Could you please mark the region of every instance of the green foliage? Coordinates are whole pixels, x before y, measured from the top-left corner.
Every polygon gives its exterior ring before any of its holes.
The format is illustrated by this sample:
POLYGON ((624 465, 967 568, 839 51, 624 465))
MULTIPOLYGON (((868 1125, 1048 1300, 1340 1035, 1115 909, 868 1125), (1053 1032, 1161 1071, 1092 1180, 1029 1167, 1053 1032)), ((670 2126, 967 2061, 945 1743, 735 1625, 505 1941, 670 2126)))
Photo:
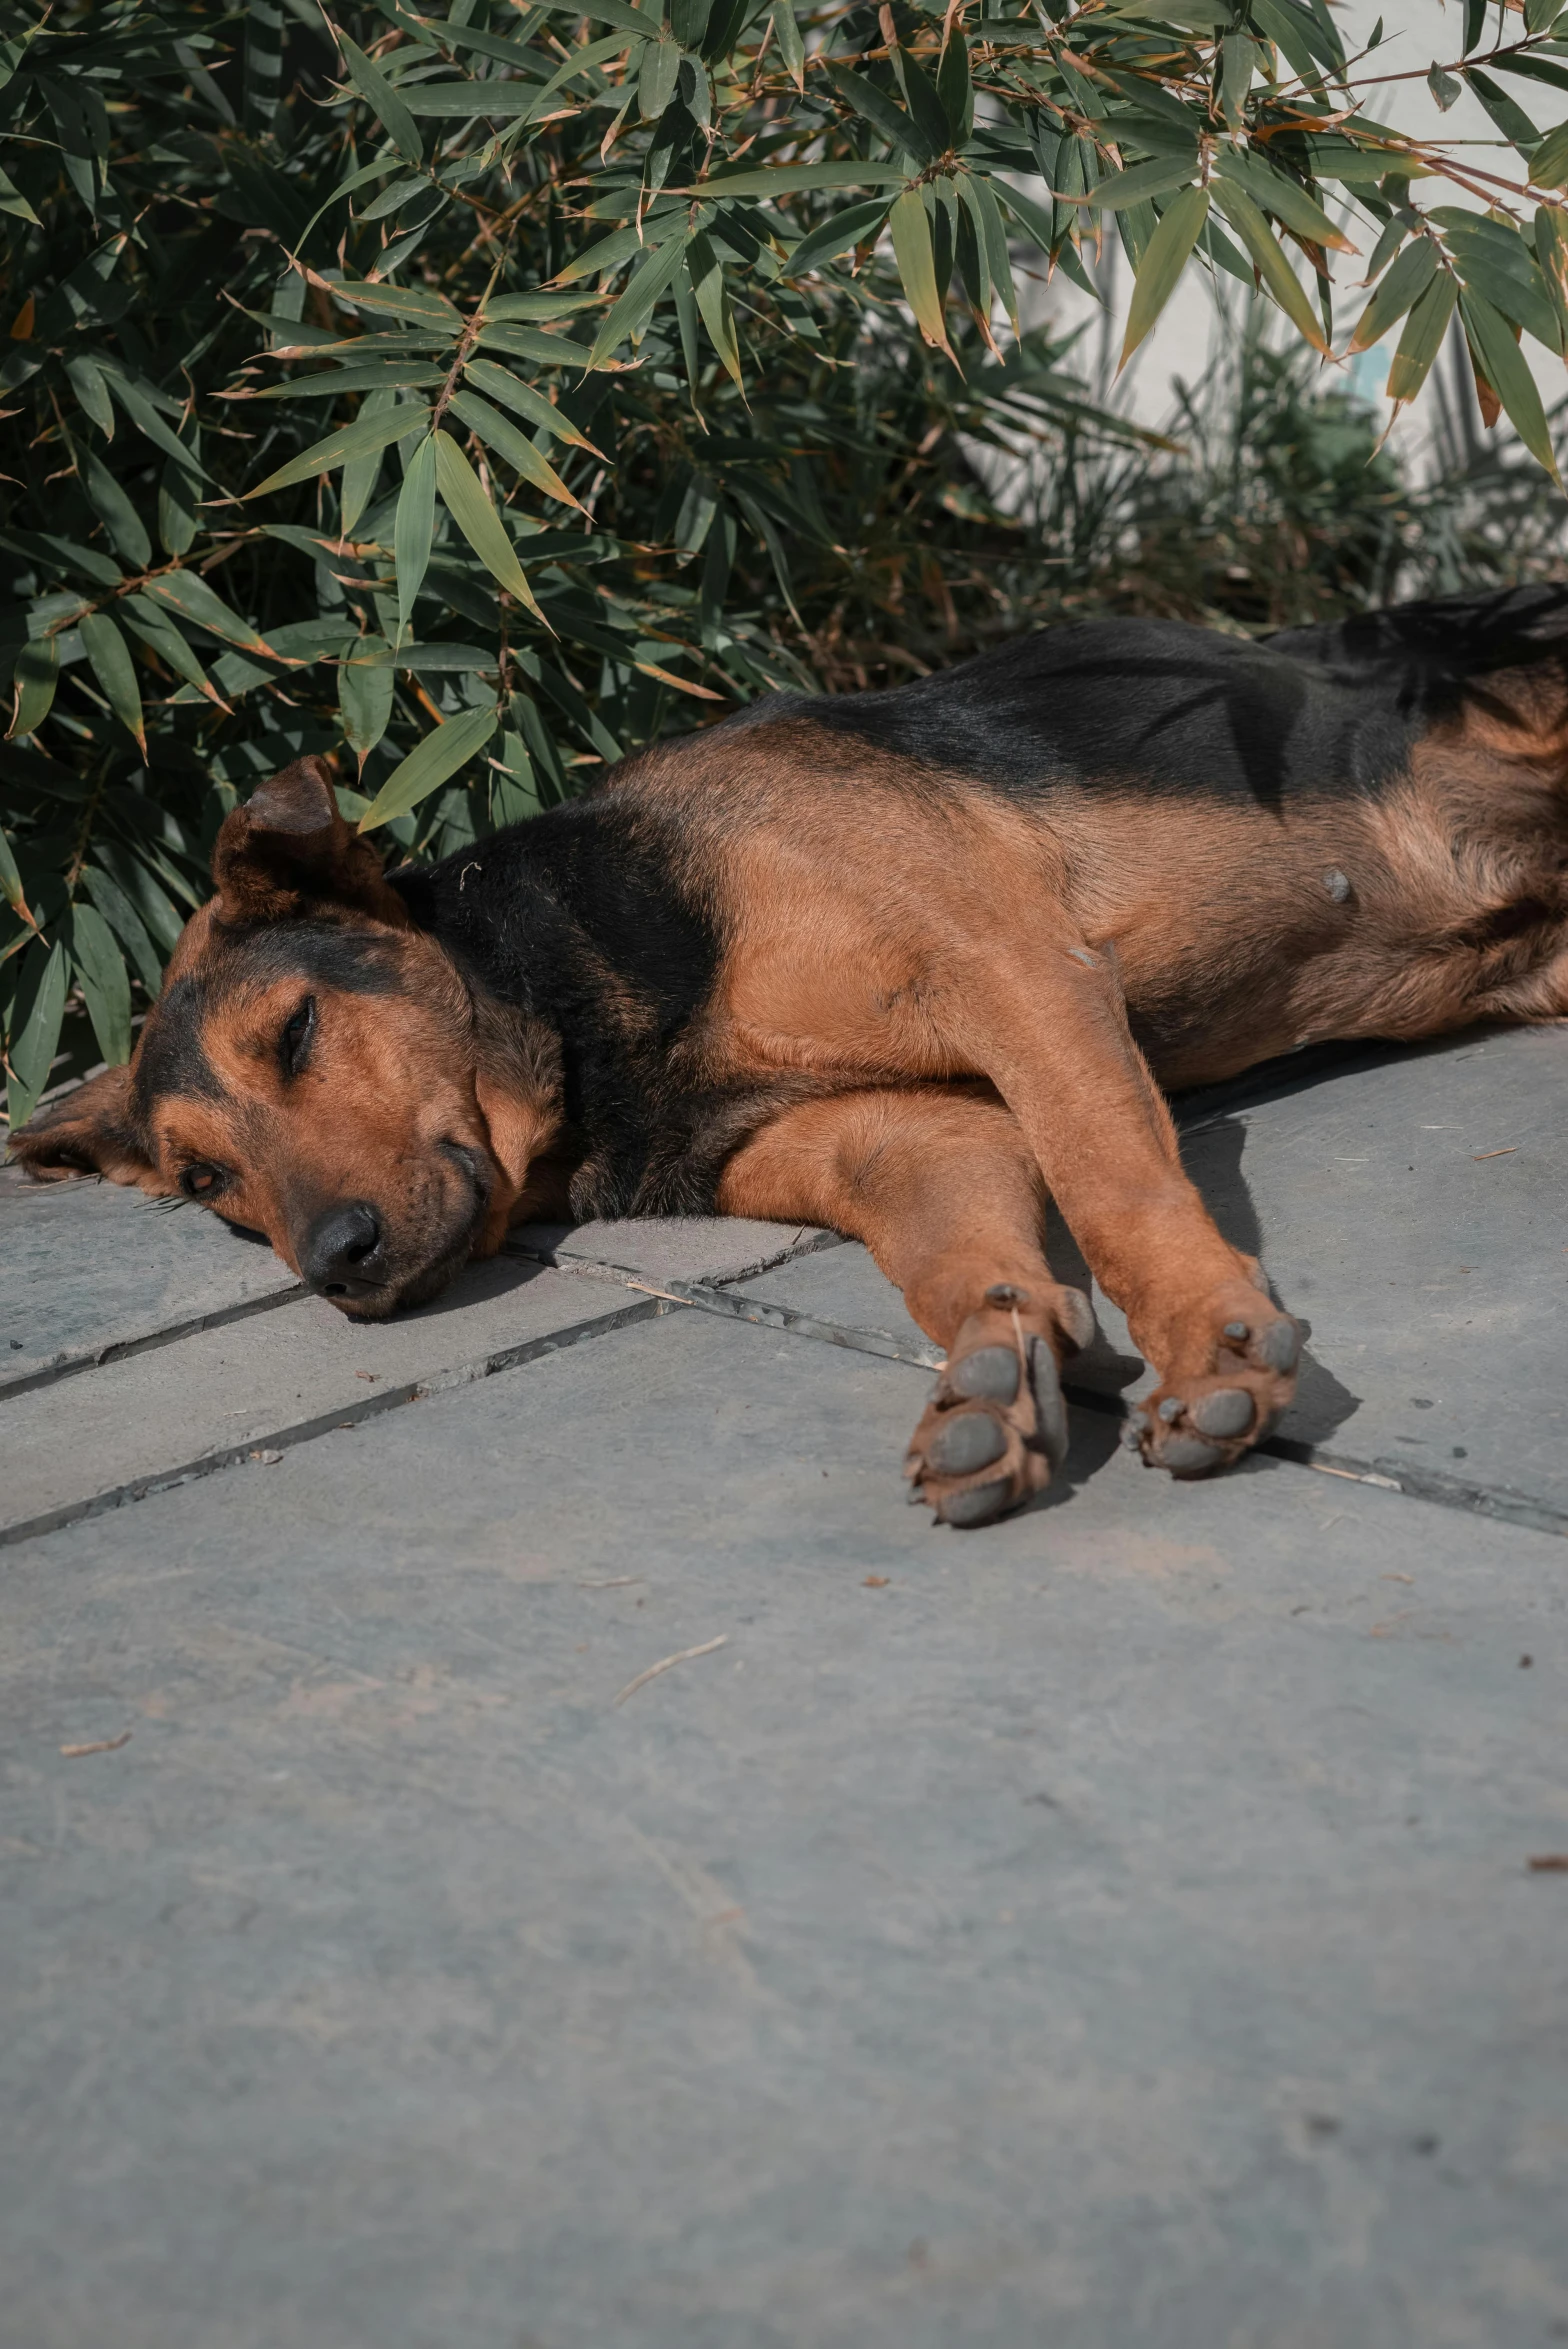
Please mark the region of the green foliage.
POLYGON ((10 725, 0 761, 0 1016, 13 1121, 46 1085, 69 1016, 115 1061, 184 919, 202 897, 212 835, 237 796, 293 755, 342 750, 344 807, 415 854, 441 853, 557 801, 632 744, 781 685, 883 681, 1062 607, 1065 590, 1111 603, 1108 539, 1065 560, 986 494, 1004 454, 1030 448, 1051 493, 1089 514, 1104 482, 1165 484, 1178 477, 1088 395, 1044 336, 1019 332, 1018 276, 1058 271, 1087 286, 1086 249, 1116 233, 1137 271, 1129 350, 1192 270, 1230 273, 1306 344, 1333 343, 1329 256, 1372 248, 1361 343, 1399 327, 1394 389, 1419 390, 1457 308, 1487 412, 1506 411, 1543 465, 1554 455, 1518 334, 1561 352, 1568 309, 1568 149, 1542 114, 1568 85, 1554 7, 1467 6, 1463 54, 1401 78, 1444 102, 1467 81, 1499 133, 1484 167, 1357 111, 1382 55, 1348 62, 1324 0, 894 0, 880 8, 757 0, 455 0, 439 14, 396 0, 339 9, 208 0, 0 0, 4 324, 0 536, 12 564, 0 635, 10 725))

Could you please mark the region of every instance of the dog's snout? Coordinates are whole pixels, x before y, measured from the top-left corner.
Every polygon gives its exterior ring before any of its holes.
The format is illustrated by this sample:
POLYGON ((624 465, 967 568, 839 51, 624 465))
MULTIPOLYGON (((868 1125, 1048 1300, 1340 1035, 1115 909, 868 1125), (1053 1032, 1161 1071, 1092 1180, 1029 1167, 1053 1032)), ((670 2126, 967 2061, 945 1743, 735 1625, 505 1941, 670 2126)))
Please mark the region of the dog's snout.
POLYGON ((376 1260, 382 1237, 380 1221, 373 1208, 364 1202, 338 1203, 320 1214, 311 1225, 300 1253, 301 1272, 308 1285, 319 1293, 334 1298, 363 1296, 377 1286, 376 1260))

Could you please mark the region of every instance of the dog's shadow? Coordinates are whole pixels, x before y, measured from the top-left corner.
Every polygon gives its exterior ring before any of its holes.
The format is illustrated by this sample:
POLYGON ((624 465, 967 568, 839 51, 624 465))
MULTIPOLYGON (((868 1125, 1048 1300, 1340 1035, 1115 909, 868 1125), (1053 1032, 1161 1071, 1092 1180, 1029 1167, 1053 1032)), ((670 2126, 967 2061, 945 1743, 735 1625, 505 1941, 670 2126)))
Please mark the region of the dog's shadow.
MULTIPOLYGON (((1243 1167, 1248 1128, 1242 1116, 1217 1109, 1212 1096, 1195 1096, 1181 1106, 1187 1114, 1181 1137, 1183 1163, 1223 1237, 1248 1254, 1266 1257, 1266 1234, 1243 1167)), ((1130 1342, 1122 1317, 1101 1295, 1094 1294, 1099 1329, 1094 1343, 1074 1360, 1067 1373, 1068 1385, 1088 1401, 1103 1397, 1107 1405, 1137 1383, 1147 1367, 1130 1342)), ((1311 1352, 1310 1323, 1302 1322, 1309 1341, 1302 1354, 1296 1394, 1281 1432, 1295 1442, 1315 1445, 1325 1440, 1360 1408, 1360 1400, 1311 1352)), ((1072 1482, 1101 1464, 1117 1441, 1117 1427, 1107 1410, 1075 1413, 1074 1456, 1068 1471, 1072 1482), (1080 1469, 1080 1443, 1087 1446, 1080 1469)), ((1053 1203, 1048 1210, 1047 1252, 1053 1271, 1063 1280, 1093 1292, 1092 1276, 1072 1235, 1053 1203)), ((1248 1102, 1301 1088, 1302 1072, 1281 1070, 1278 1084, 1251 1082, 1245 1091, 1248 1102)), ((1291 1300, 1275 1298, 1289 1309, 1291 1300)))

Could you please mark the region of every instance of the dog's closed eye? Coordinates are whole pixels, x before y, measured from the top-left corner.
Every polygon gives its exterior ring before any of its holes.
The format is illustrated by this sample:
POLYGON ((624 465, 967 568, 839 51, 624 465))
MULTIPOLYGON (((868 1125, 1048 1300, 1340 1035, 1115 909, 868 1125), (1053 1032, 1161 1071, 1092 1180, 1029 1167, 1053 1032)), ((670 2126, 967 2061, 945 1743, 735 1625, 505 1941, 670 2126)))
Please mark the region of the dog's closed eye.
POLYGON ((291 1077, 300 1074, 308 1060, 317 1025, 315 997, 307 996, 285 1024, 280 1041, 280 1054, 285 1074, 291 1077))

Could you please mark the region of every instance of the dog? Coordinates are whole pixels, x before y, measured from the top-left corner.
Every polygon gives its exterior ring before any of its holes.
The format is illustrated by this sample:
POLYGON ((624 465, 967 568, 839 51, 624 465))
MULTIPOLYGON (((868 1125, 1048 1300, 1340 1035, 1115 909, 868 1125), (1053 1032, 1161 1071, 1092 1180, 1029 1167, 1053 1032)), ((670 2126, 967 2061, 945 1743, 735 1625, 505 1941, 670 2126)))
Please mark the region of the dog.
POLYGON ((426 1300, 522 1219, 709 1212, 817 1223, 863 1241, 947 1359, 905 1461, 914 1493, 950 1526, 983 1525, 1046 1486, 1067 1447, 1061 1370, 1094 1333, 1086 1295, 1052 1276, 1041 1239, 1049 1193, 1159 1379, 1128 1428, 1146 1461, 1188 1478, 1235 1461, 1291 1400, 1301 1335, 1251 1259, 1224 1240, 1181 1167, 1166 1096, 1327 1038, 1423 1038, 1479 1020, 1550 1020, 1568 1011, 1568 588, 1423 603, 1249 643, 1180 623, 1117 619, 1061 625, 895 689, 840 697, 777 696, 624 760, 586 794, 427 868, 392 869, 341 817, 325 763, 302 758, 227 816, 214 848, 214 896, 187 924, 128 1067, 109 1069, 38 1112, 11 1145, 35 1178, 87 1173, 196 1201, 265 1238, 308 1286, 361 1319, 426 1300))

